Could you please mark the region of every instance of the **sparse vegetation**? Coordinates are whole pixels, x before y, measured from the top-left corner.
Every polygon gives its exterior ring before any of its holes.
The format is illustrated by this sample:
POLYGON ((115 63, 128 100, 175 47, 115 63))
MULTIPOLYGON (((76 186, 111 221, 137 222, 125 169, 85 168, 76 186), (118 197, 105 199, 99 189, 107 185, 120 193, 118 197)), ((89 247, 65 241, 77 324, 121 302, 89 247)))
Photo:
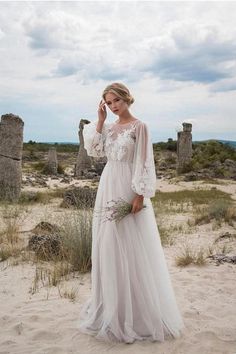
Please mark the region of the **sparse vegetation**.
POLYGON ((206 263, 207 256, 203 248, 202 247, 198 250, 197 251, 192 249, 190 246, 191 245, 184 245, 179 255, 176 256, 175 261, 177 266, 179 266, 183 267, 191 264, 200 265, 205 265, 206 263))
POLYGON ((165 150, 172 151, 177 151, 177 141, 172 139, 173 138, 169 138, 167 142, 162 142, 154 143, 153 146, 154 151, 161 151, 165 150))
POLYGON ((47 262, 44 264, 39 261, 35 263, 35 274, 30 291, 33 294, 37 292, 41 286, 49 288, 53 286, 58 287, 61 281, 64 280, 69 280, 70 278, 71 268, 68 262, 47 262))
POLYGON ((70 207, 74 207, 82 209, 87 208, 93 208, 95 202, 97 190, 97 188, 91 188, 87 186, 83 186, 85 187, 78 187, 70 189, 69 189, 65 192, 63 202, 61 203, 61 207, 69 208, 70 207))
POLYGON ((41 172, 43 169, 45 165, 45 162, 41 161, 39 161, 33 164, 31 164, 33 170, 41 172))
MULTIPOLYGON (((230 171, 223 165, 219 165, 224 163, 227 159, 231 160, 236 161, 236 149, 228 144, 225 144, 216 140, 207 140, 209 141, 197 142, 192 143, 193 155, 190 161, 185 163, 179 172, 183 174, 190 172, 197 172, 200 170, 213 167, 216 177, 221 178, 227 178, 231 176, 230 171)), ((158 160, 157 156, 163 153, 170 151, 176 154, 177 152, 177 141, 170 138, 167 142, 161 142, 153 144, 154 154, 156 163, 158 164, 158 160)), ((174 154, 170 159, 164 159, 167 164, 171 165, 175 164, 177 156, 175 158, 174 154)))
POLYGON ((224 166, 217 165, 220 163, 224 163, 227 158, 231 160, 236 161, 236 149, 235 149, 229 145, 220 142, 215 140, 204 141, 206 142, 193 143, 193 154, 192 158, 189 162, 185 164, 181 172, 186 173, 192 171, 196 172, 204 168, 210 168, 213 164, 217 164, 214 167, 217 177, 221 178, 228 177, 229 171, 226 170, 224 166))
POLYGON ((22 250, 22 246, 18 245, 14 245, 7 243, 0 243, 0 262, 2 262, 10 258, 11 257, 17 257, 21 255, 22 250))
POLYGON ((70 287, 72 288, 68 290, 67 288, 65 289, 66 288, 61 288, 59 284, 58 289, 59 293, 61 297, 70 299, 71 301, 75 301, 76 299, 77 294, 78 292, 78 288, 74 287, 70 287))
POLYGON ((224 221, 224 222, 231 223, 232 225, 232 221, 236 221, 236 209, 232 201, 225 199, 219 199, 213 202, 211 201, 209 205, 201 209, 196 210, 197 214, 198 214, 195 218, 195 224, 200 224, 207 223, 211 222, 212 219, 214 219, 220 223, 224 221))
POLYGON ((4 207, 1 210, 1 214, 2 223, 3 225, 1 230, 0 231, 0 240, 3 244, 5 241, 5 243, 13 245, 19 242, 19 229, 25 218, 27 214, 27 208, 19 206, 18 204, 12 204, 6 203, 2 206, 4 207))
MULTIPOLYGON (((33 170, 37 171, 42 174, 49 175, 50 175, 50 171, 48 169, 47 162, 39 161, 38 162, 31 164, 33 170)), ((60 174, 64 174, 65 172, 65 168, 59 163, 58 162, 57 173, 60 174)))
POLYGON ((27 215, 27 208, 18 206, 17 204, 3 203, 0 212, 1 219, 0 238, 0 263, 12 257, 18 257, 21 253, 24 247, 20 239, 19 235, 20 227, 24 220, 27 215))
POLYGON ((158 228, 161 240, 162 246, 169 246, 173 245, 174 242, 173 231, 174 233, 173 228, 169 227, 165 227, 165 226, 159 223, 158 228))
MULTIPOLYGON (((60 224, 56 230, 60 236, 60 252, 52 253, 45 243, 44 253, 41 248, 39 252, 34 252, 28 249, 20 237, 20 232, 19 228, 23 219, 23 216, 28 209, 19 204, 17 205, 1 205, 1 213, 3 224, 0 234, 0 262, 7 261, 6 265, 16 265, 23 261, 35 263, 35 274, 30 292, 33 294, 38 291, 40 287, 44 286, 49 288, 53 286, 57 287, 61 297, 65 297, 73 301, 76 296, 76 291, 74 288, 62 290, 59 286, 63 280, 68 281, 77 270, 82 274, 91 270, 92 221, 92 209, 79 209, 68 210, 62 219, 60 219, 60 224)), ((44 222, 39 225, 46 225, 44 222)), ((53 230, 48 230, 48 232, 53 232, 53 230)), ((44 234, 46 230, 42 230, 44 234)))
POLYGON ((46 204, 50 202, 52 200, 56 198, 63 198, 64 194, 66 190, 65 188, 57 188, 57 189, 44 192, 37 191, 37 192, 30 191, 24 192, 22 192, 20 198, 18 202, 20 204, 28 204, 39 203, 46 204))
POLYGON ((176 156, 170 155, 165 158, 165 162, 168 164, 176 164, 177 158, 176 156))
POLYGON ((56 148, 57 152, 69 152, 67 153, 74 152, 78 152, 79 148, 79 144, 72 144, 66 143, 68 144, 56 143, 53 144, 36 142, 35 141, 29 140, 29 142, 23 144, 23 150, 25 151, 29 151, 34 153, 37 152, 48 152, 49 148, 54 147, 56 148))
POLYGON ((202 182, 202 184, 211 184, 222 185, 226 185, 229 183, 226 181, 224 181, 213 178, 207 178, 209 179, 204 179, 202 182))
POLYGON ((66 257, 68 261, 71 264, 74 271, 87 272, 91 270, 91 259, 92 237, 92 209, 81 209, 83 210, 72 211, 70 219, 66 218, 63 221, 61 225, 61 230, 62 244, 65 251, 66 257))
POLYGON ((233 201, 229 194, 216 189, 203 190, 200 189, 196 190, 186 190, 171 192, 157 192, 154 198, 152 198, 153 204, 155 209, 157 213, 188 213, 194 210, 197 206, 202 205, 208 205, 211 201, 212 203, 220 199, 228 201, 233 201))
POLYGON ((60 285, 62 280, 69 280, 73 276, 74 272, 78 271, 81 273, 85 273, 91 270, 91 258, 92 236, 92 210, 76 210, 70 211, 70 214, 65 216, 60 225, 60 232, 61 251, 53 256, 51 261, 40 263, 45 259, 45 255, 49 249, 45 249, 45 252, 35 253, 34 262, 36 262, 35 275, 31 290, 32 293, 38 292, 40 285, 49 287, 57 285, 60 296, 66 297, 72 300, 75 298, 76 294, 75 288, 70 291, 60 291, 60 285))

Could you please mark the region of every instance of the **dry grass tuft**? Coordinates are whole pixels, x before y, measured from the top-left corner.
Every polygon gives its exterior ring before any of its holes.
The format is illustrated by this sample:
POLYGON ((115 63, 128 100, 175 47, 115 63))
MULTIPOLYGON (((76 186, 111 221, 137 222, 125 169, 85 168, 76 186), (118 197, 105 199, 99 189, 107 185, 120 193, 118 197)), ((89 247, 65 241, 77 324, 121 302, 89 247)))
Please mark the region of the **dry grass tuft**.
MULTIPOLYGON (((35 275, 30 292, 33 294, 39 290, 40 286, 45 286, 49 288, 53 286, 59 287, 61 283, 64 280, 69 280, 72 275, 77 271, 84 273, 91 270, 91 259, 92 237, 92 210, 88 209, 70 210, 64 214, 63 218, 60 221, 57 232, 60 237, 60 245, 61 251, 46 262, 42 262, 42 259, 40 255, 35 253, 34 262, 36 264, 35 275)), ((68 298, 72 300, 76 297, 76 293, 73 289, 69 291, 62 291, 58 288, 60 296, 68 298)))
POLYGON ((196 251, 191 248, 190 245, 184 245, 179 255, 176 256, 175 261, 177 266, 181 266, 182 267, 186 266, 190 264, 193 264, 201 266, 206 264, 207 255, 203 248, 201 247, 200 249, 196 251))
POLYGON ((62 242, 62 246, 65 252, 66 258, 73 268, 73 270, 83 273, 87 272, 91 270, 91 263, 92 241, 92 220, 93 214, 92 209, 79 209, 70 211, 70 217, 65 217, 60 226, 61 231, 60 232, 62 242))
POLYGON ((0 262, 1 262, 5 261, 11 257, 16 258, 20 256, 22 252, 22 247, 16 245, 8 244, 4 244, 0 246, 0 262))
POLYGON ((16 259, 22 254, 24 247, 19 237, 20 233, 20 228, 27 215, 28 209, 15 204, 3 203, 0 212, 1 219, 0 240, 0 262, 5 261, 10 258, 15 258, 15 261, 12 260, 11 264, 16 263, 16 259))
POLYGON ((45 262, 45 264, 38 262, 36 264, 35 270, 35 274, 32 285, 30 289, 30 294, 34 294, 39 290, 40 286, 44 286, 48 287, 57 286, 63 280, 67 280, 70 278, 70 274, 72 271, 72 269, 69 263, 65 261, 66 262, 53 262, 52 264, 48 262, 45 262))
POLYGON ((74 287, 69 288, 71 289, 64 288, 62 289, 58 284, 58 291, 59 293, 62 298, 66 298, 72 301, 73 302, 75 301, 78 293, 78 288, 74 287))
POLYGON ((56 188, 58 189, 43 192, 41 191, 35 191, 37 192, 32 191, 28 191, 22 192, 19 200, 19 204, 27 205, 28 204, 33 204, 37 203, 46 204, 50 203, 53 199, 58 198, 63 198, 66 188, 56 188))

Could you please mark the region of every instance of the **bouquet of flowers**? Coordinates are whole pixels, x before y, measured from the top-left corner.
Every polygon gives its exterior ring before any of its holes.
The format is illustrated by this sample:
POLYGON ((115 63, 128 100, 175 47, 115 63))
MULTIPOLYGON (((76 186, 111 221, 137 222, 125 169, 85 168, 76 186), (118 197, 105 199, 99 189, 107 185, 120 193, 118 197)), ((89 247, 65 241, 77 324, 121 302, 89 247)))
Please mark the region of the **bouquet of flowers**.
MULTIPOLYGON (((107 206, 102 208, 101 210, 95 210, 95 213, 102 215, 103 221, 103 222, 108 221, 115 221, 119 222, 121 220, 130 213, 131 213, 132 208, 132 204, 128 203, 128 202, 121 198, 117 199, 119 200, 112 200, 107 202, 107 206)), ((143 205, 143 208, 146 208, 146 205, 143 205)))

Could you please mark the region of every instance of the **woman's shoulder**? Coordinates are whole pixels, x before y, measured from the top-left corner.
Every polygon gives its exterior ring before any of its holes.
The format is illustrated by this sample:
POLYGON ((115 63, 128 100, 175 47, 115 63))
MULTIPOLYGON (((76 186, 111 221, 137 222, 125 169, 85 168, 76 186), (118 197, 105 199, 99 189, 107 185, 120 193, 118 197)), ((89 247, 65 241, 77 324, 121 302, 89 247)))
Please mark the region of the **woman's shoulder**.
POLYGON ((138 119, 138 117, 135 123, 135 127, 139 130, 140 129, 148 129, 148 123, 144 120, 138 119))

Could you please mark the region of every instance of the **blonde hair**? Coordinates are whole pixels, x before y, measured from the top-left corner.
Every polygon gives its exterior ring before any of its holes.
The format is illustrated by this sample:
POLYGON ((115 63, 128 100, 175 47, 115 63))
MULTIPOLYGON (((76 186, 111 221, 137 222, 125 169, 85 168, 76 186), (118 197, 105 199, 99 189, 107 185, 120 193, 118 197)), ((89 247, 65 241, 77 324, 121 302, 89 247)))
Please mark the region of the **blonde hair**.
POLYGON ((108 92, 114 93, 116 95, 120 98, 124 100, 128 105, 130 105, 134 102, 134 98, 131 96, 130 92, 126 86, 121 83, 116 83, 116 82, 107 86, 104 90, 102 96, 105 101, 105 97, 108 92))

